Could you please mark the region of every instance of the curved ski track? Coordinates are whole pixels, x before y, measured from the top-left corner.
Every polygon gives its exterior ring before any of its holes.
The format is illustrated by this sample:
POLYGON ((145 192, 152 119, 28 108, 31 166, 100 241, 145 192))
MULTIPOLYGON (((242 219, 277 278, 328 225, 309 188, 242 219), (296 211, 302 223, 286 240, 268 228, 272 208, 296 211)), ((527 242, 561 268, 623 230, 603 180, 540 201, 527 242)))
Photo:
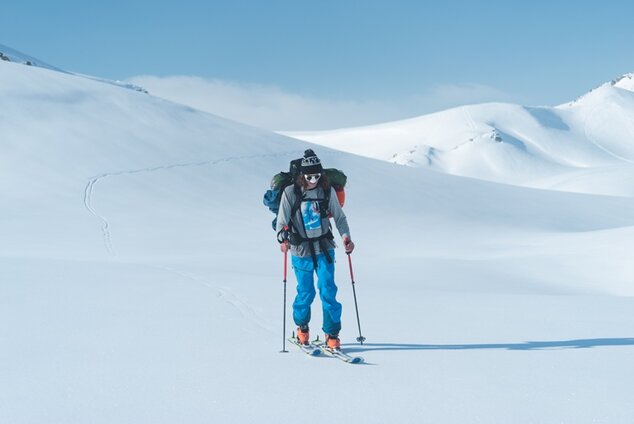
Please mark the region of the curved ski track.
MULTIPOLYGON (((224 162, 270 157, 299 156, 304 152, 293 151, 288 152, 262 155, 239 156, 199 162, 176 164, 110 173, 104 173, 91 178, 85 187, 84 194, 84 207, 102 223, 101 230, 103 235, 106 248, 111 256, 117 256, 114 246, 110 229, 111 225, 107 218, 97 212, 93 205, 94 189, 96 184, 100 181, 108 177, 129 175, 147 172, 153 172, 183 167, 202 166, 213 165, 224 162)), ((219 293, 218 296, 231 305, 245 318, 267 331, 273 333, 274 331, 273 326, 269 324, 263 324, 267 321, 243 300, 229 289, 225 287, 218 286, 195 274, 166 266, 157 266, 157 268, 176 274, 215 290, 219 293)), ((330 153, 324 152, 326 156, 330 153)))
POLYGON ((224 158, 220 159, 197 162, 166 165, 149 168, 144 168, 108 173, 104 173, 90 178, 84 189, 84 198, 83 202, 85 207, 91 215, 95 216, 102 224, 102 231, 106 248, 111 256, 117 256, 112 239, 111 230, 111 225, 107 218, 97 212, 93 205, 94 189, 95 185, 104 179, 109 177, 131 175, 142 173, 162 171, 176 168, 215 165, 223 162, 227 162, 269 157, 280 157, 292 155, 300 155, 304 152, 292 151, 288 152, 263 155, 249 155, 224 158))

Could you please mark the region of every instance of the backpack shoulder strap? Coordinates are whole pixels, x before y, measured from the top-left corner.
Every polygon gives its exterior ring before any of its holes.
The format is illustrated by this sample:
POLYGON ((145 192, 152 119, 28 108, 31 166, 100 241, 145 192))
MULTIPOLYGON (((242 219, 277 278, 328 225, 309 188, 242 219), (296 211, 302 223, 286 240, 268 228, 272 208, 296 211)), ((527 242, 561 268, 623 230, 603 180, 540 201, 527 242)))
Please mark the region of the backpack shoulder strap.
POLYGON ((292 206, 291 213, 291 217, 293 217, 300 207, 303 199, 303 194, 301 188, 296 184, 294 184, 294 188, 293 189, 295 196, 295 201, 293 205, 292 206))
POLYGON ((293 220, 298 210, 300 209, 303 198, 303 194, 301 188, 296 184, 293 185, 293 190, 295 197, 294 203, 291 206, 291 210, 289 218, 289 226, 291 229, 294 227, 293 220))

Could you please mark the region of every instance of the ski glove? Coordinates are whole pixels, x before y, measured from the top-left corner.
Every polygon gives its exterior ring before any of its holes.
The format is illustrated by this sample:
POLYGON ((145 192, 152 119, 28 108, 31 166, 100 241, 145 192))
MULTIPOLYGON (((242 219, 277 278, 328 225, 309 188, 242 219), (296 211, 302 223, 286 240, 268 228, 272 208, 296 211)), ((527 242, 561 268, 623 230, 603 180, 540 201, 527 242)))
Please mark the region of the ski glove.
POLYGON ((347 237, 346 236, 343 240, 345 251, 347 253, 352 253, 355 247, 355 244, 347 237))

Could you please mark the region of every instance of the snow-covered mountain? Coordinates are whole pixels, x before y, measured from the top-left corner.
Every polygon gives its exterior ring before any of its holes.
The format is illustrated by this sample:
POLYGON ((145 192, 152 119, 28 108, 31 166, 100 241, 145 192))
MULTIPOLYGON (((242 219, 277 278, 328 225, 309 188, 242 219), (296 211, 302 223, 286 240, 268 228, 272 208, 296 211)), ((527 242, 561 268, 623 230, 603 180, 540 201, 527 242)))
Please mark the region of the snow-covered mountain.
POLYGON ((444 173, 524 186, 578 192, 634 196, 634 74, 627 74, 595 89, 573 102, 554 107, 528 107, 511 104, 494 103, 465 106, 407 120, 364 127, 318 132, 294 132, 286 135, 353 153, 399 164, 430 169, 444 173))
MULTIPOLYGON (((233 122, 138 92, 50 69, 0 62, 0 397, 0 423, 248 423, 312 422, 556 423, 628 422, 630 413, 634 311, 634 269, 627 254, 634 249, 634 199, 530 189, 414 169, 321 147, 233 122), (340 251, 336 277, 344 310, 342 338, 344 349, 363 356, 367 364, 353 367, 329 358, 310 358, 294 349, 282 355, 283 259, 269 225, 271 216, 260 200, 272 176, 309 146, 315 149, 326 165, 344 169, 350 178, 345 209, 357 247, 352 257, 365 345, 353 342, 358 334, 347 265, 340 251)), ((565 125, 541 110, 516 112, 556 127, 565 125)), ((318 335, 322 313, 317 299, 313 309, 312 333, 318 335)), ((591 149, 577 160, 599 160, 591 149)), ((295 280, 289 269, 289 308, 295 280)), ((503 139, 512 129, 504 127, 499 134, 503 139)), ((597 138, 603 135, 593 126, 589 130, 597 138)))
POLYGON ((92 76, 79 74, 66 71, 52 65, 50 65, 45 62, 1 44, 0 45, 0 61, 10 62, 47 69, 59 72, 72 74, 104 83, 114 85, 133 90, 145 93, 148 91, 137 85, 128 82, 116 81, 92 76))
POLYGON ((13 49, 4 45, 0 44, 0 60, 10 62, 18 63, 30 66, 34 66, 57 71, 62 72, 66 72, 58 68, 48 64, 40 60, 28 55, 13 49))

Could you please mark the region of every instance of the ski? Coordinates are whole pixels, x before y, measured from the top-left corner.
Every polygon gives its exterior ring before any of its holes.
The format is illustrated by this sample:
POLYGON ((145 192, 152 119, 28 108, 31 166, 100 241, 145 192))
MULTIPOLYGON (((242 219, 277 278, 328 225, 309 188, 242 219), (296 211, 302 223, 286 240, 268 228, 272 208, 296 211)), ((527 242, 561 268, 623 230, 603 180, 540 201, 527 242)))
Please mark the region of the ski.
POLYGON ((323 341, 316 340, 316 341, 311 342, 310 346, 314 347, 326 355, 336 358, 344 362, 352 364, 358 364, 363 362, 365 360, 359 356, 352 356, 340 350, 334 350, 327 347, 323 341))
POLYGON ((312 345, 313 344, 306 345, 300 344, 295 337, 291 337, 287 339, 291 343, 295 345, 302 351, 307 354, 311 356, 318 356, 321 354, 321 350, 317 347, 312 345))

